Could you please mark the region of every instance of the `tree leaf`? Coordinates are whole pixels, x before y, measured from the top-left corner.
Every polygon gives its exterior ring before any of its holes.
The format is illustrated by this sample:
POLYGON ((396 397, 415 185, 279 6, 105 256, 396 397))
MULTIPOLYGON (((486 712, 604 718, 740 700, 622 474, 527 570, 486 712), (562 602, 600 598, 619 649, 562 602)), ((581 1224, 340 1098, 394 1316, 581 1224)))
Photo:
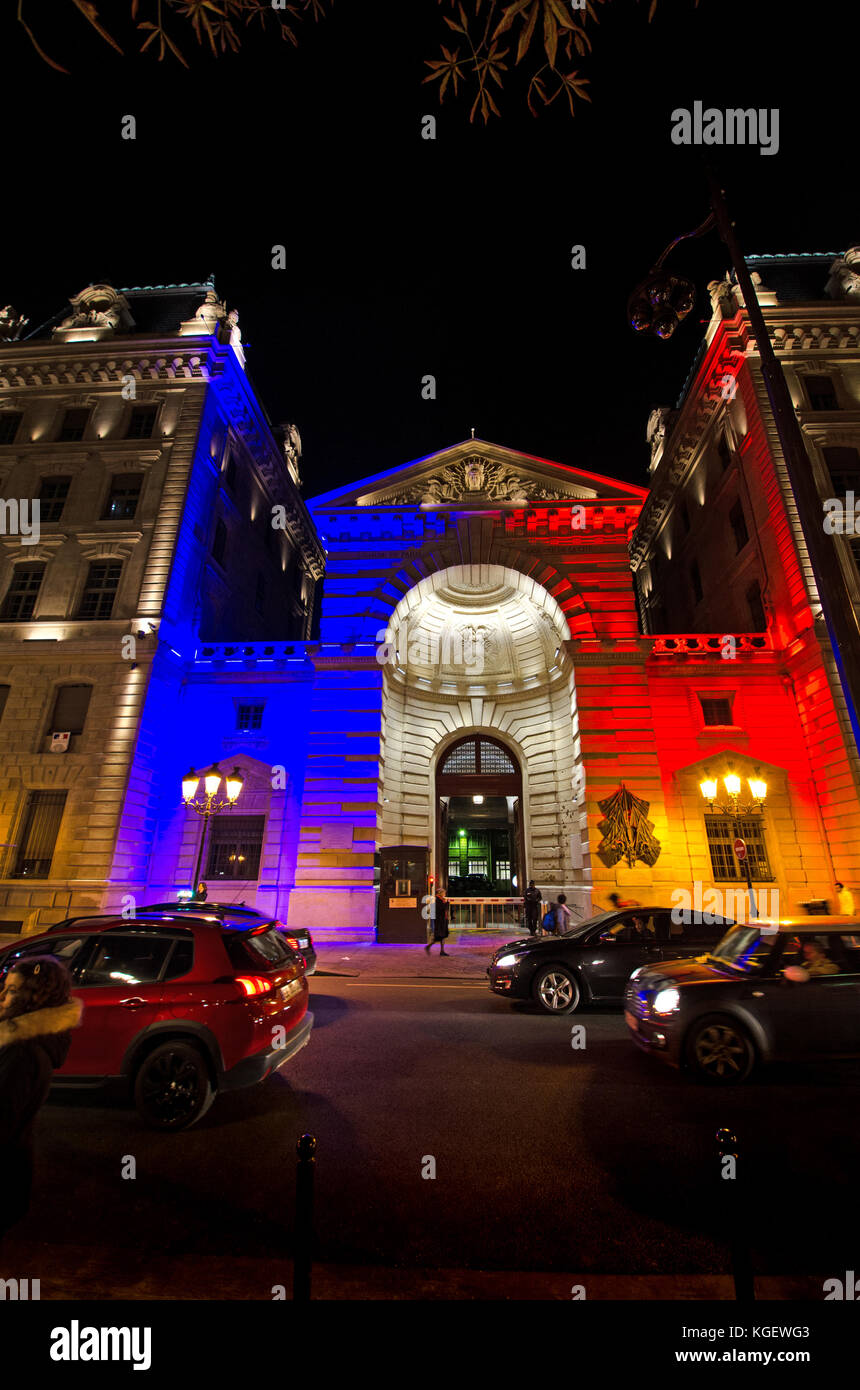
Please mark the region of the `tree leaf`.
POLYGON ((554 68, 556 60, 558 37, 558 31, 554 16, 551 10, 547 6, 544 10, 544 46, 550 66, 554 68))
POLYGON ((539 0, 515 0, 515 2, 506 8, 499 23, 491 36, 495 39, 510 28, 515 18, 526 9, 529 5, 533 4, 536 11, 539 7, 539 0))
POLYGON ((574 22, 564 5, 563 0, 546 0, 546 3, 553 12, 559 26, 564 29, 572 29, 576 27, 574 22))
POLYGON ((535 4, 521 33, 517 53, 516 63, 519 64, 527 51, 532 39, 535 29, 539 11, 539 6, 535 4))
POLYGON ((75 6, 102 38, 122 56, 124 51, 99 21, 96 6, 91 0, 74 0, 75 6))

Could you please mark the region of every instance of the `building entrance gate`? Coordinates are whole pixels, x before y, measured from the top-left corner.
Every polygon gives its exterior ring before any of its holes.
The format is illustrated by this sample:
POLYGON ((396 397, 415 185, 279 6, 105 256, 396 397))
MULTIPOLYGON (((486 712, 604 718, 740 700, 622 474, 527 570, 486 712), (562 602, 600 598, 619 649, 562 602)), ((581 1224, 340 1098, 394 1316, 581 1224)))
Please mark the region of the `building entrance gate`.
POLYGON ((522 817, 522 775, 517 758, 499 739, 474 734, 453 744, 440 759, 436 776, 437 819, 435 876, 452 901, 452 920, 461 925, 491 925, 487 918, 517 921, 525 863, 522 817))

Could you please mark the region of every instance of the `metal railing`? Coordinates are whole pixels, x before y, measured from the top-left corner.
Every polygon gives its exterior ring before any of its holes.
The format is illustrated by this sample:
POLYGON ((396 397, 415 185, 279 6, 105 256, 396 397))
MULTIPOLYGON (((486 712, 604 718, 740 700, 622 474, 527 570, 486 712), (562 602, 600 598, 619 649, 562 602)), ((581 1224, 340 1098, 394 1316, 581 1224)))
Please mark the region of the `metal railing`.
POLYGON ((480 930, 503 930, 522 927, 523 923, 523 898, 498 898, 452 897, 448 899, 450 910, 449 926, 456 928, 472 928, 480 930))

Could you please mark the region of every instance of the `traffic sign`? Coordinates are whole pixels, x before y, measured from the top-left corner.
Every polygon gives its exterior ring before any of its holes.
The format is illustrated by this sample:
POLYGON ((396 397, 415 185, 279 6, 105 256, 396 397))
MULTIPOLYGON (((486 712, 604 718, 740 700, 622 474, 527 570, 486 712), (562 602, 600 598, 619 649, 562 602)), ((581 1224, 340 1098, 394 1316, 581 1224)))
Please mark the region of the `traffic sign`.
POLYGON ((742 861, 746 858, 747 848, 744 839, 737 837, 734 842, 734 854, 738 860, 742 861))

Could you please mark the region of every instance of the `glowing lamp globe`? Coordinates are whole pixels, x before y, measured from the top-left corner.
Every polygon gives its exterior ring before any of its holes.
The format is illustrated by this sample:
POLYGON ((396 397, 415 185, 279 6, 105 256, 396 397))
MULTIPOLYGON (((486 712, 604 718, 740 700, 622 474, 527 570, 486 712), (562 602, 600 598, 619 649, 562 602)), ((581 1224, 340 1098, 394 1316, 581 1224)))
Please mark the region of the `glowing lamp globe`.
POLYGON ((728 774, 724 779, 725 786, 727 791, 730 796, 735 797, 739 796, 741 788, 741 780, 736 774, 728 774))
POLYGON ((750 778, 748 780, 751 793, 754 799, 759 802, 763 802, 766 798, 767 792, 767 783, 763 779, 757 778, 750 778))
POLYGON ((704 799, 711 801, 716 800, 717 790, 717 783, 716 779, 705 779, 700 784, 700 789, 704 799))
POLYGON ((182 785, 183 799, 187 801, 192 800, 196 793, 199 781, 198 775, 192 767, 182 780, 182 785))
POLYGON ((242 790, 243 784, 243 778, 240 769, 235 766, 232 772, 225 780, 226 791, 228 800, 232 805, 237 800, 242 790))
POLYGON ((221 775, 217 766, 213 765, 204 775, 204 784, 207 797, 215 797, 221 782, 221 775))

